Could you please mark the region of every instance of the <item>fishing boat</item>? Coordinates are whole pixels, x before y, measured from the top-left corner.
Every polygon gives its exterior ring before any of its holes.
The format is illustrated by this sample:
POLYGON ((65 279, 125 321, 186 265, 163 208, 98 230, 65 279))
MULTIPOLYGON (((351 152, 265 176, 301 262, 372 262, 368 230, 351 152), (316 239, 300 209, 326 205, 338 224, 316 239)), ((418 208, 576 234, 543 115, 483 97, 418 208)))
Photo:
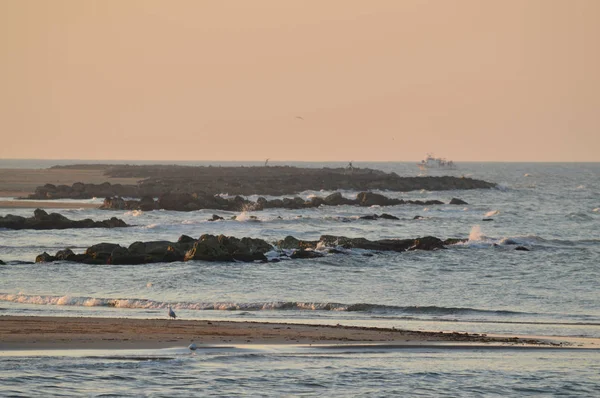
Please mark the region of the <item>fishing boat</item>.
POLYGON ((444 158, 436 158, 432 153, 428 153, 425 159, 421 160, 417 165, 421 170, 430 169, 455 169, 456 167, 455 163, 451 160, 447 160, 444 158))

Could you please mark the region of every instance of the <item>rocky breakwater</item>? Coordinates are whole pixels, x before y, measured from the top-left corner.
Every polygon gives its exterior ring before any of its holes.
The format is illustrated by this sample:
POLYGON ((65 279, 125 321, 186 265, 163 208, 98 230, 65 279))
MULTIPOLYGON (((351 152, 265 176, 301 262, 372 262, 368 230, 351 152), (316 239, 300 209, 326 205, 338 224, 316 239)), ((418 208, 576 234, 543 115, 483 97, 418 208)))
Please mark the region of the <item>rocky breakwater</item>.
POLYGON ((27 196, 27 199, 41 200, 64 199, 89 199, 97 197, 115 196, 130 197, 141 197, 140 190, 137 185, 133 185, 111 184, 107 182, 99 184, 86 184, 78 181, 71 186, 65 185, 46 184, 35 189, 35 192, 27 196))
POLYGON ((321 206, 353 205, 366 207, 373 206, 388 206, 408 204, 427 205, 437 205, 445 203, 438 200, 407 200, 387 197, 383 195, 371 192, 361 192, 353 199, 343 197, 341 193, 337 192, 325 197, 315 197, 305 200, 299 197, 268 200, 261 196, 254 202, 240 196, 226 198, 216 195, 177 193, 164 194, 156 201, 149 197, 144 198, 140 201, 132 200, 125 200, 119 197, 110 197, 106 199, 100 208, 107 210, 148 210, 161 209, 179 211, 194 211, 202 209, 211 209, 229 211, 256 211, 273 208, 298 209, 315 208, 321 206))
MULTIPOLYGON (((29 199, 87 199, 95 197, 125 197, 140 198, 144 196, 157 197, 170 193, 205 194, 213 195, 223 193, 234 195, 251 195, 255 194, 278 196, 295 194, 307 190, 353 190, 357 191, 384 190, 404 192, 424 189, 431 191, 494 188, 496 184, 476 179, 449 176, 431 177, 402 177, 396 174, 365 168, 303 168, 283 166, 255 167, 202 167, 157 165, 135 166, 122 165, 118 166, 103 165, 104 173, 109 178, 133 177, 142 180, 136 185, 104 184, 86 184, 79 182, 71 186, 47 184, 36 189, 29 199)), ((85 168, 81 165, 67 166, 72 169, 85 168)))
POLYGON ((273 244, 261 239, 251 238, 238 238, 229 236, 204 234, 198 239, 183 235, 175 242, 166 241, 134 242, 128 248, 112 243, 101 243, 91 246, 83 254, 76 254, 68 248, 57 252, 54 256, 44 252, 36 257, 36 263, 59 261, 67 261, 90 264, 138 264, 186 261, 209 261, 228 262, 237 261, 248 262, 261 261, 261 262, 322 257, 328 254, 343 253, 343 249, 364 249, 378 252, 387 251, 402 252, 412 250, 433 250, 444 249, 446 244, 454 244, 455 240, 443 241, 435 237, 422 237, 414 239, 389 239, 373 241, 362 238, 349 238, 341 236, 322 235, 318 241, 303 241, 290 236, 273 244))
POLYGON ((28 218, 9 214, 4 217, 0 216, 0 228, 15 230, 31 229, 38 230, 66 229, 75 228, 112 228, 127 227, 130 226, 120 219, 113 217, 109 219, 101 221, 93 221, 92 219, 76 220, 72 220, 58 213, 52 213, 48 214, 45 210, 35 209, 33 217, 28 218))

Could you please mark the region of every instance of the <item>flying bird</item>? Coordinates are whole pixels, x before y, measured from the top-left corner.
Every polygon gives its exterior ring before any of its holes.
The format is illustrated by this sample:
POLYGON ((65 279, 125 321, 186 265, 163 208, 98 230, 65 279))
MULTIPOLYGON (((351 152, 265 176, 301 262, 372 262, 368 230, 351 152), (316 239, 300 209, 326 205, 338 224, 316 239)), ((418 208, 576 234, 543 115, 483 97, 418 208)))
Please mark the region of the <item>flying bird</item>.
POLYGON ((175 313, 169 305, 168 310, 168 316, 171 318, 176 319, 177 317, 175 313))
POLYGON ((304 118, 300 116, 296 116, 297 119, 304 120, 304 118))

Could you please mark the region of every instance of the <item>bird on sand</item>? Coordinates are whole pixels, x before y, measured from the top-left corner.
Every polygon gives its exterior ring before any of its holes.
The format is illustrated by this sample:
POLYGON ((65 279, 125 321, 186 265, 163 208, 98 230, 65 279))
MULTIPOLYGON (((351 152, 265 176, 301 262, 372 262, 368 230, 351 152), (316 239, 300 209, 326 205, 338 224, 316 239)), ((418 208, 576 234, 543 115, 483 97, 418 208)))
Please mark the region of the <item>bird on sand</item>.
POLYGON ((168 310, 168 316, 171 318, 176 319, 177 317, 175 313, 169 305, 168 310))

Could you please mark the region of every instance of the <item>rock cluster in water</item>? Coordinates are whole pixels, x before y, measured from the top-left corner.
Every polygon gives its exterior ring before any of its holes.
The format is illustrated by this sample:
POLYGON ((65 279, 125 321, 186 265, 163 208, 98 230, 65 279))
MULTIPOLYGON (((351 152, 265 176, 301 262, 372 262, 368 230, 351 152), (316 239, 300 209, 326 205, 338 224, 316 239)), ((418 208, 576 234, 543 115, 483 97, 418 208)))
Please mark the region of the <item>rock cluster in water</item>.
POLYGON ((58 213, 48 213, 41 209, 35 209, 33 217, 28 218, 9 214, 5 216, 0 216, 0 228, 16 230, 28 229, 41 230, 81 228, 112 228, 127 227, 130 226, 120 219, 113 217, 107 220, 99 221, 93 221, 92 219, 76 220, 72 220, 58 213))
POLYGON ((146 211, 160 209, 179 211, 194 211, 202 209, 215 209, 229 211, 255 211, 272 208, 299 209, 314 208, 323 205, 331 206, 344 205, 356 205, 365 207, 372 206, 387 206, 407 204, 428 205, 445 204, 438 200, 409 200, 390 198, 383 195, 371 192, 359 192, 355 199, 344 198, 340 192, 336 192, 325 197, 315 197, 305 200, 299 197, 268 200, 262 197, 258 198, 256 202, 238 196, 231 198, 224 198, 217 195, 178 193, 170 193, 160 196, 157 201, 150 197, 145 197, 140 200, 125 200, 120 197, 107 197, 100 209, 123 210, 141 210, 146 211))
POLYGON ((54 167, 77 169, 94 168, 104 170, 106 177, 132 177, 142 179, 137 185, 75 183, 71 186, 47 184, 39 187, 27 198, 34 199, 87 199, 95 197, 112 197, 116 196, 140 198, 145 196, 156 197, 169 193, 206 194, 214 195, 224 193, 235 195, 251 195, 256 194, 278 196, 297 193, 308 190, 353 190, 357 191, 376 190, 386 190, 404 192, 424 189, 431 191, 466 189, 483 189, 492 188, 497 185, 485 181, 462 177, 443 176, 437 177, 402 177, 396 174, 365 168, 302 168, 282 166, 266 167, 206 167, 163 165, 134 166, 130 165, 73 165, 54 167))
POLYGON ((288 258, 310 258, 321 257, 328 253, 339 253, 341 249, 359 249, 401 252, 412 250, 434 250, 443 249, 445 244, 455 244, 458 240, 443 241, 431 236, 412 239, 388 239, 372 241, 362 238, 349 238, 341 236, 322 235, 318 241, 305 241, 289 236, 273 245, 261 239, 244 237, 240 239, 229 236, 204 234, 198 240, 183 234, 176 242, 164 241, 134 242, 128 248, 112 243, 101 243, 91 246, 82 254, 75 254, 70 248, 59 251, 53 256, 45 252, 36 257, 36 262, 68 261, 91 264, 138 264, 197 260, 227 262, 238 261, 247 262, 260 261, 265 262, 269 261, 266 254, 270 252, 276 254, 270 257, 271 261, 278 261, 288 258))

